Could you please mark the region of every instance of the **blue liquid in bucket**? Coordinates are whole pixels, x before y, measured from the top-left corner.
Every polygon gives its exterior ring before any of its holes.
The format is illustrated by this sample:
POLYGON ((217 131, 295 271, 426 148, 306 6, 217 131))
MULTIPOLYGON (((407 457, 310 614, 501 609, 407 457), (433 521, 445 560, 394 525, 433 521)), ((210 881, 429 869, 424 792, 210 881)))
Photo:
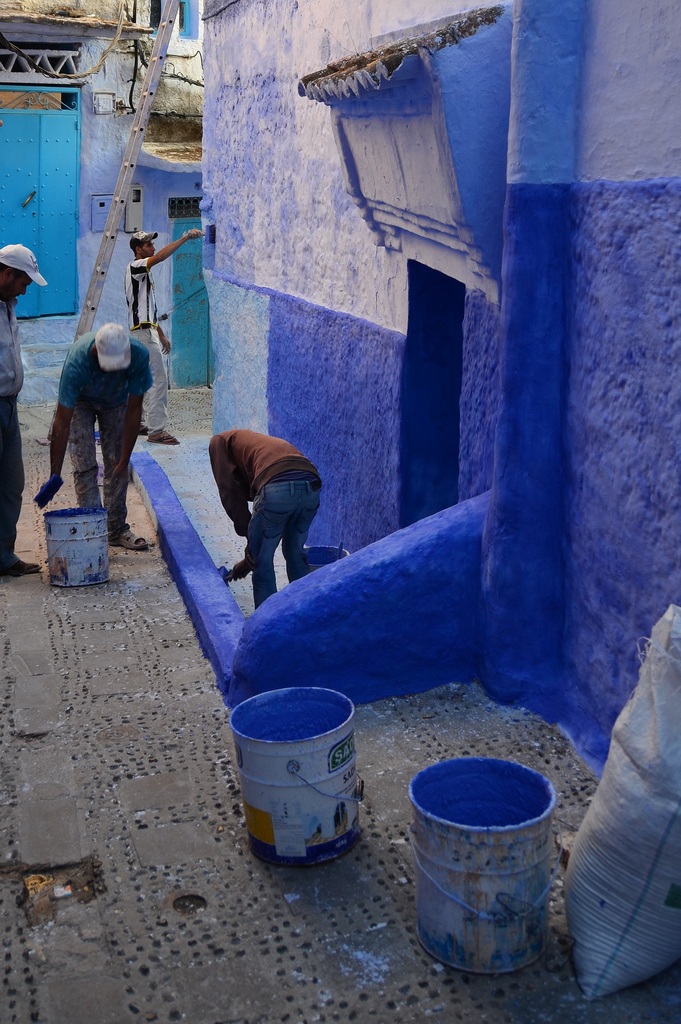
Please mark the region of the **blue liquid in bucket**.
POLYGON ((231 712, 230 724, 234 733, 250 739, 272 742, 297 742, 323 735, 338 728, 351 718, 354 709, 351 701, 339 692, 313 687, 295 687, 267 692, 248 699, 231 712))
POLYGON ((100 514, 104 511, 101 507, 77 507, 75 508, 59 509, 43 513, 43 519, 50 519, 69 518, 78 517, 91 517, 100 514))
POLYGON ((436 764, 417 774, 412 781, 409 790, 413 803, 426 814, 445 822, 471 828, 512 828, 540 818, 551 810, 555 801, 555 794, 550 782, 537 772, 513 762, 483 758, 462 758, 436 764))

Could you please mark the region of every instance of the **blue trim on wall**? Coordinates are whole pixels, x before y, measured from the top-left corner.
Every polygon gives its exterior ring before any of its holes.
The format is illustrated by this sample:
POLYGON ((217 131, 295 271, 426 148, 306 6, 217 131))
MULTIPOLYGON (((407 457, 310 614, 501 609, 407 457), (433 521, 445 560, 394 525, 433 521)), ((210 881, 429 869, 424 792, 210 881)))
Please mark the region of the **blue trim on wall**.
POLYGON ((564 590, 562 491, 562 429, 565 379, 564 352, 566 341, 566 286, 569 256, 569 186, 511 185, 508 189, 505 217, 506 244, 504 253, 502 335, 505 341, 501 369, 502 389, 495 448, 495 474, 483 545, 482 597, 485 611, 483 681, 492 696, 503 701, 522 701, 552 722, 565 713, 561 682, 564 590))
POLYGON ((131 464, 157 519, 157 530, 160 548, 189 613, 205 656, 209 659, 217 677, 218 685, 223 693, 227 692, 234 654, 243 629, 244 619, 242 614, 177 498, 164 471, 149 454, 141 452, 132 454, 131 464))

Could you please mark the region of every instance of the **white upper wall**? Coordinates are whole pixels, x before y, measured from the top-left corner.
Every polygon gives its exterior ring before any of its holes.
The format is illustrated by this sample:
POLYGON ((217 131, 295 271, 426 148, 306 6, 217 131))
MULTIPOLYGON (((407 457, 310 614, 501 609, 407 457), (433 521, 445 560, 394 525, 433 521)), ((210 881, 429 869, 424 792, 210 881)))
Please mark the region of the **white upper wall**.
POLYGON ((681 176, 681 0, 589 0, 582 21, 582 51, 581 98, 576 159, 576 177, 580 180, 608 179, 627 180, 681 176))
POLYGON ((681 176, 681 110, 678 97, 681 84, 681 3, 677 0, 515 0, 511 115, 508 170, 509 182, 569 182, 575 180, 632 180, 681 176))

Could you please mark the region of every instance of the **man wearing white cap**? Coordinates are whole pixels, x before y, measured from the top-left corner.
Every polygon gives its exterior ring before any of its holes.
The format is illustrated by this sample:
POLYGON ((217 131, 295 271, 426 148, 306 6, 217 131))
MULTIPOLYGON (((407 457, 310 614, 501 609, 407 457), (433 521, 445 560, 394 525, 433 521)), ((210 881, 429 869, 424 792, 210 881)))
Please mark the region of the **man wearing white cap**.
POLYGON ((21 560, 14 552, 18 521, 21 509, 24 480, 20 430, 17 412, 17 397, 23 385, 23 371, 15 306, 18 299, 32 282, 44 286, 48 283, 39 273, 37 261, 32 251, 19 243, 0 247, 0 576, 21 576, 40 572, 38 564, 21 560))
POLYGON ((134 535, 126 521, 127 514, 126 499, 129 461, 139 430, 143 397, 152 382, 147 350, 121 324, 107 323, 96 332, 87 332, 73 343, 65 360, 59 384, 58 403, 51 431, 50 457, 52 478, 35 499, 43 507, 61 483, 60 475, 68 441, 78 503, 79 507, 100 507, 94 432, 97 420, 104 466, 103 489, 104 506, 108 511, 108 535, 110 544, 136 550, 146 550, 148 543, 142 538, 134 535))

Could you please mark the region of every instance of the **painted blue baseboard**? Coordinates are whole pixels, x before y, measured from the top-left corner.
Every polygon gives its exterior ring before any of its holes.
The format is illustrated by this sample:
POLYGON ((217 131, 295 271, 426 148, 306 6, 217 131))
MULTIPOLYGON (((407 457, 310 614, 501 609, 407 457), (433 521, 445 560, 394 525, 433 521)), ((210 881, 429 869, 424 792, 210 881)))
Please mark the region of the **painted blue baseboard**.
POLYGON ((192 620, 203 651, 214 669, 220 689, 224 694, 228 691, 234 653, 243 630, 244 619, 242 614, 181 505, 163 469, 146 453, 134 453, 131 462, 138 486, 156 520, 160 548, 192 620))

